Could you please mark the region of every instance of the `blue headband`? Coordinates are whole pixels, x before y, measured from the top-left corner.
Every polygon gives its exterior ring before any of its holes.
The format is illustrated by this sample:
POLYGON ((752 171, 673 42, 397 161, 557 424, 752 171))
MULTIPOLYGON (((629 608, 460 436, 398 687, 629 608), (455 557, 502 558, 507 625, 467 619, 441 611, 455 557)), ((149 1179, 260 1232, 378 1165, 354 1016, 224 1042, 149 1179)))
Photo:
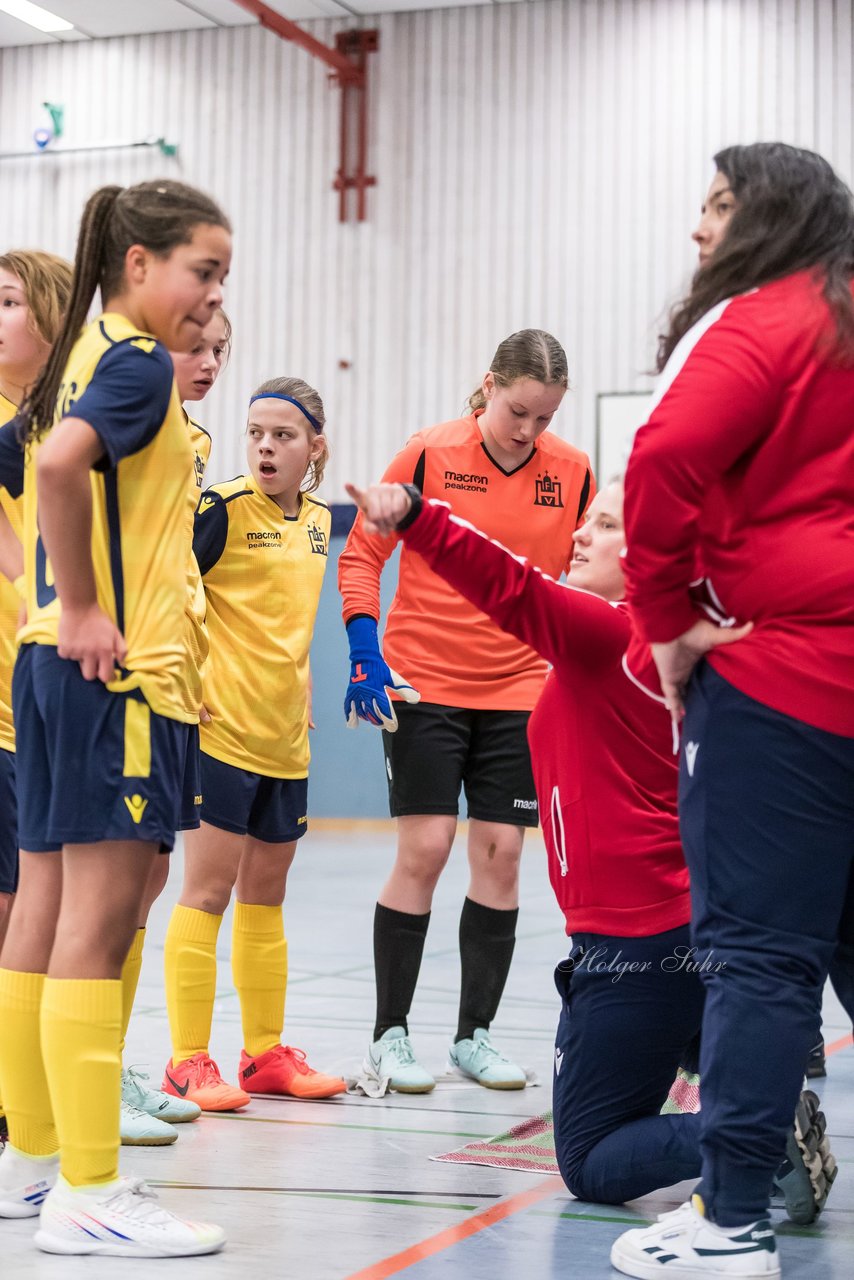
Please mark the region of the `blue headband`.
POLYGON ((323 430, 323 426, 306 408, 298 399, 287 395, 273 392, 262 392, 250 398, 250 406, 257 400, 272 398, 288 402, 296 406, 312 426, 316 433, 320 434, 323 430))

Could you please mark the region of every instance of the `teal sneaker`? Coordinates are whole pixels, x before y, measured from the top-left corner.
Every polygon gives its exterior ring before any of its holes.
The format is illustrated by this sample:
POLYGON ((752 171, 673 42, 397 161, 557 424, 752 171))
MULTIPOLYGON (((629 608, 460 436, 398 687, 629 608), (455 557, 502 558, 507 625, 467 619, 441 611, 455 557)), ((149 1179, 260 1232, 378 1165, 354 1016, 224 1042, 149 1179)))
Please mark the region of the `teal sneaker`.
POLYGON ((407 1093, 428 1093, 435 1088, 435 1080, 416 1060, 410 1038, 402 1026, 395 1026, 387 1030, 380 1039, 371 1045, 363 1068, 367 1073, 389 1081, 390 1090, 407 1093))
POLYGON ((139 1110, 151 1117, 171 1125, 193 1121, 201 1115, 201 1108, 193 1101, 149 1087, 147 1083, 150 1077, 146 1074, 132 1067, 121 1071, 121 1100, 131 1108, 139 1110))
POLYGON ((523 1089, 527 1083, 525 1071, 495 1048, 486 1029, 479 1028, 474 1031, 473 1037, 461 1040, 451 1046, 449 1052, 450 1065, 487 1088, 506 1090, 523 1089))

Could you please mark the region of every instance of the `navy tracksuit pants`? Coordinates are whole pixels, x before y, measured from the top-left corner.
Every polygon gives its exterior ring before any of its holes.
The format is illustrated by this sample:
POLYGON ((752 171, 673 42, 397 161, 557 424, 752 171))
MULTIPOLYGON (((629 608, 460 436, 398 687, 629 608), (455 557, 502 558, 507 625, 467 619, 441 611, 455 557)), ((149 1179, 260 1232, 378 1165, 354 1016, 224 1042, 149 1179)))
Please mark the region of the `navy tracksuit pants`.
POLYGON ((699 1115, 659 1115, 679 1065, 687 1065, 701 1024, 704 993, 698 970, 704 966, 704 958, 693 953, 688 925, 664 933, 637 938, 574 933, 570 956, 558 966, 554 977, 562 1003, 556 1040, 553 1091, 555 1143, 559 1169, 569 1189, 581 1200, 617 1204, 700 1174, 699 1115))
POLYGON ((848 890, 854 865, 854 740, 822 731, 770 709, 741 693, 704 662, 692 679, 682 731, 679 808, 681 835, 691 876, 694 944, 712 954, 717 964, 702 975, 706 988, 701 1050, 702 1110, 699 1115, 703 1197, 710 1217, 723 1226, 742 1225, 765 1215, 774 1171, 781 1159, 820 1011, 822 990, 839 938, 851 940, 854 903, 848 890))

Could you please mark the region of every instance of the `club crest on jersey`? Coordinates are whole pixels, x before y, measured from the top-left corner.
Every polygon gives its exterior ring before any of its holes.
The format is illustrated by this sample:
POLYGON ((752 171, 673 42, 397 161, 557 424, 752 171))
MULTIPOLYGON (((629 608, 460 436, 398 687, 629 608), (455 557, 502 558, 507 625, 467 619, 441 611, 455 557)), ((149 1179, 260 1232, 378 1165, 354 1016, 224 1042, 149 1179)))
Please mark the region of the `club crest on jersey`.
POLYGON ((552 478, 546 470, 544 474, 538 476, 535 485, 535 492, 534 505, 538 505, 557 508, 562 508, 564 505, 562 501, 562 488, 560 480, 552 478))
POLYGON ((205 461, 200 454, 196 453, 194 459, 195 474, 197 487, 201 489, 203 484, 205 469, 205 461))
POLYGON ((319 554, 324 556, 328 555, 327 538, 326 534, 323 530, 312 524, 308 526, 307 531, 313 554, 319 554))

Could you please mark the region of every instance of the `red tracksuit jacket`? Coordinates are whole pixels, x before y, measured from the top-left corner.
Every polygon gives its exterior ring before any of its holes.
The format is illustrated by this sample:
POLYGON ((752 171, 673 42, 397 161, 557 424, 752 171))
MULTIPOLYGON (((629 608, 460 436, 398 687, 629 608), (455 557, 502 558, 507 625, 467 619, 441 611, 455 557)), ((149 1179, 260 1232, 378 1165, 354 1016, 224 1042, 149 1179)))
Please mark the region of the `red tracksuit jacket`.
POLYGON ((688 877, 679 840, 676 807, 677 769, 673 751, 671 726, 647 646, 633 637, 630 610, 555 581, 452 514, 444 504, 426 500, 418 517, 401 535, 407 546, 492 621, 542 655, 553 667, 530 718, 528 735, 552 885, 565 918, 567 932, 581 931, 628 937, 649 935, 685 925, 690 916, 688 877))
POLYGON ((758 702, 822 730, 854 738, 854 368, 832 363, 826 353, 834 326, 818 279, 803 271, 716 306, 681 339, 662 374, 653 411, 637 437, 627 473, 625 507, 629 599, 646 639, 666 642, 685 632, 699 617, 689 586, 700 570, 717 615, 755 623, 751 635, 736 644, 714 650, 707 660, 729 683, 758 702))

